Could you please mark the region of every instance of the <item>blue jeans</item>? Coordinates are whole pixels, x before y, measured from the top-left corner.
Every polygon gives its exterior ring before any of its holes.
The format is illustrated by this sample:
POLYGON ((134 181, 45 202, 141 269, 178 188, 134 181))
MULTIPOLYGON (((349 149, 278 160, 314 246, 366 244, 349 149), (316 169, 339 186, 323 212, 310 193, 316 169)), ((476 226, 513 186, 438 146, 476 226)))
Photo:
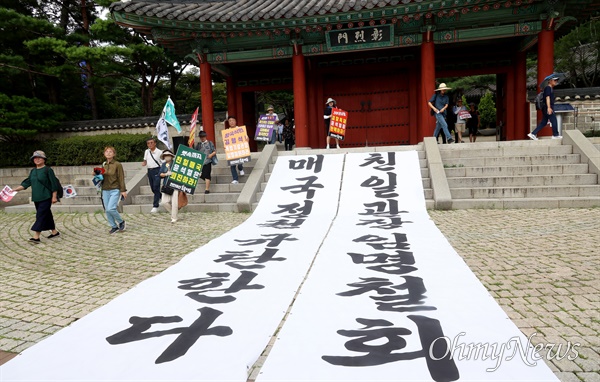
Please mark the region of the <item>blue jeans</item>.
MULTIPOLYGON (((233 179, 233 180, 238 181, 238 173, 236 170, 236 165, 232 165, 234 166, 230 166, 233 179)), ((238 170, 242 171, 243 169, 243 164, 238 164, 237 167, 238 170)))
POLYGON ((121 196, 121 193, 119 189, 113 189, 111 190, 102 190, 102 197, 105 209, 107 219, 109 224, 112 228, 116 228, 123 220, 118 211, 117 210, 117 206, 121 196))
POLYGON ((548 121, 550 121, 552 126, 552 134, 553 136, 557 136, 559 135, 558 130, 558 124, 557 119, 555 113, 548 115, 546 110, 544 108, 542 111, 542 119, 540 123, 533 132, 532 134, 537 136, 538 132, 548 124, 548 121))
POLYGON ((148 174, 149 184, 152 191, 154 195, 153 204, 153 208, 158 208, 161 195, 160 189, 161 187, 160 168, 158 167, 156 168, 148 169, 148 174))
POLYGON ((445 120, 443 113, 436 113, 435 115, 436 121, 436 125, 433 136, 436 138, 441 128, 443 131, 447 141, 451 139, 451 136, 448 129, 448 126, 445 120))

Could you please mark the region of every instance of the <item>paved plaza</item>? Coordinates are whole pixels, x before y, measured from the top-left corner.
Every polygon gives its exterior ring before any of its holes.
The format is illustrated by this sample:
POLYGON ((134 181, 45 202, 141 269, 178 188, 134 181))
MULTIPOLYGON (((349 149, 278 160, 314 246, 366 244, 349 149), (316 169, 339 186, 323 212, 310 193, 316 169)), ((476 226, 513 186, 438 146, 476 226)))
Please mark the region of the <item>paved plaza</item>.
MULTIPOLYGON (((34 245, 27 243, 34 214, 6 214, 0 210, 0 312, 0 363, 8 361, 11 357, 103 305, 135 285, 174 264, 186 254, 242 223, 251 215, 238 213, 183 213, 178 224, 171 224, 167 214, 124 214, 127 224, 126 232, 109 235, 104 213, 56 214, 55 218, 61 237, 50 240, 42 238, 42 244, 34 245)), ((562 346, 558 354, 545 354, 545 360, 561 381, 600 381, 600 209, 522 209, 518 210, 480 210, 430 211, 430 215, 452 245, 519 328, 536 344, 562 346), (563 357, 568 346, 577 350, 578 357, 573 360, 563 357)))

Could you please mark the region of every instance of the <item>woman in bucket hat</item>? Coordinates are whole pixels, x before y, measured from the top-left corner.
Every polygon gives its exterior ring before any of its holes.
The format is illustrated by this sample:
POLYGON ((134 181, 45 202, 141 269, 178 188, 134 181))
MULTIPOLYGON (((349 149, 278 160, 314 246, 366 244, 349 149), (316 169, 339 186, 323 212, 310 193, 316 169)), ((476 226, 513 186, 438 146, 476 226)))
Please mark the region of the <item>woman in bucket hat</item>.
POLYGON ((13 191, 19 191, 32 187, 32 194, 31 198, 34 203, 36 210, 36 219, 31 229, 34 233, 32 238, 28 239, 30 243, 37 244, 41 242, 40 236, 42 231, 50 230, 51 234, 47 237, 51 239, 61 235, 56 229, 51 209, 52 204, 58 201, 57 193, 59 183, 52 169, 46 165, 46 161, 47 157, 43 151, 38 150, 33 153, 31 159, 36 167, 32 169, 28 177, 17 187, 13 191))
MULTIPOLYGON (((324 121, 326 132, 326 149, 330 149, 330 125, 332 110, 337 105, 335 100, 332 98, 328 98, 326 102, 326 107, 324 113, 324 121)), ((334 139, 336 143, 336 148, 338 149, 340 148, 338 139, 334 138, 334 139)))

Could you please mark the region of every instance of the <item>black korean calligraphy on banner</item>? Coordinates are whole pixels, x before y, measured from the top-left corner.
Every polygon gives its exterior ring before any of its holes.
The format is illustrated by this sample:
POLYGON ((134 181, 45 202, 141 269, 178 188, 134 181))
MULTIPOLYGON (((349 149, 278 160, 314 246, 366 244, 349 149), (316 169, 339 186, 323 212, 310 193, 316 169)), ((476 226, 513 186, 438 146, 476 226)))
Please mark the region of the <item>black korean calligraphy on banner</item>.
MULTIPOLYGON (((105 381, 126 380, 170 382, 175 381, 216 381, 247 382, 248 366, 258 359, 278 327, 307 273, 337 211, 344 158, 343 154, 280 157, 275 165, 270 179, 256 210, 243 224, 182 258, 180 262, 133 288, 102 307, 33 347, 0 368, 2 380, 40 380, 105 381)), ((238 144, 239 140, 230 135, 230 144, 238 144)), ((204 234, 195 228, 192 234, 204 234)))
MULTIPOLYGON (((426 211, 418 152, 410 151, 347 154, 346 158, 338 213, 316 258, 310 273, 299 294, 258 377, 256 382, 280 382, 325 380, 329 382, 410 380, 429 381, 506 381, 517 375, 523 379, 556 381, 550 369, 540 361, 533 368, 518 359, 504 360, 502 366, 492 373, 487 370, 497 363, 491 358, 472 360, 459 359, 452 356, 452 339, 463 332, 466 343, 503 343, 514 337, 528 341, 501 309, 432 222, 426 211)), ((281 207, 281 214, 295 214, 302 204, 281 207)))

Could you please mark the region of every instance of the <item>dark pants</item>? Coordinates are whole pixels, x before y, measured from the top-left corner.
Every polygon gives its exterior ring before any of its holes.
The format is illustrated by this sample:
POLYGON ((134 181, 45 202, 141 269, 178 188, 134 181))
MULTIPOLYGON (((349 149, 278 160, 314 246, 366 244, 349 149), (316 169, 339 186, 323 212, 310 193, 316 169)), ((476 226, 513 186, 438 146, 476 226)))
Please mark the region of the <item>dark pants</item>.
POLYGON ((553 136, 557 136, 559 135, 558 130, 558 124, 557 119, 555 113, 548 115, 546 109, 547 108, 544 108, 542 114, 542 119, 540 123, 533 132, 533 135, 537 135, 541 129, 545 127, 548 123, 550 121, 552 125, 552 134, 553 136))
MULTIPOLYGON (((238 178, 238 173, 236 170, 236 165, 232 165, 234 166, 230 166, 233 179, 233 180, 238 181, 239 177, 238 178)), ((243 169, 243 164, 238 164, 237 167, 238 170, 242 171, 243 169)))
POLYGON ((38 202, 34 202, 36 210, 36 220, 31 229, 32 231, 39 232, 55 229, 55 224, 51 210, 52 203, 52 199, 48 199, 43 201, 38 202))
POLYGON ((153 207, 158 208, 159 206, 159 202, 161 197, 160 186, 161 188, 160 181, 160 168, 156 168, 148 169, 148 174, 149 184, 152 191, 154 195, 153 203, 153 207))
POLYGON ((287 151, 291 151, 293 147, 294 143, 294 139, 292 138, 288 138, 290 139, 285 139, 285 150, 287 151))

